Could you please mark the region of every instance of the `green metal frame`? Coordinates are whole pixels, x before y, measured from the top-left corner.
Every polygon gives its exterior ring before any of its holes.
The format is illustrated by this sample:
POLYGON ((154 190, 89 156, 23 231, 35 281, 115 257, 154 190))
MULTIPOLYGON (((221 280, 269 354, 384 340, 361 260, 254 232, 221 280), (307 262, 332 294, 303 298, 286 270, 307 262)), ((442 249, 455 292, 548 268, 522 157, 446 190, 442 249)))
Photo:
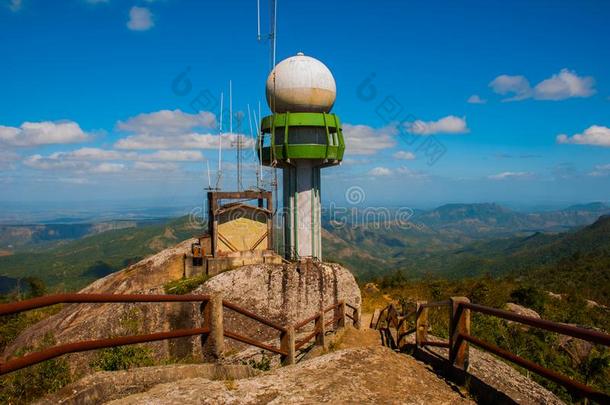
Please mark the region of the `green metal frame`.
POLYGON ((261 125, 261 133, 258 140, 258 155, 264 165, 271 166, 275 161, 277 166, 288 164, 291 159, 308 159, 323 160, 322 166, 329 166, 338 164, 343 158, 345 146, 340 120, 335 114, 317 113, 279 113, 263 118, 261 125), (289 127, 305 127, 317 127, 324 128, 327 139, 326 144, 291 144, 289 127), (276 144, 275 139, 276 129, 283 129, 283 142, 276 144), (267 133, 271 138, 270 146, 261 146, 267 133), (334 132, 337 137, 336 142, 330 138, 334 132))

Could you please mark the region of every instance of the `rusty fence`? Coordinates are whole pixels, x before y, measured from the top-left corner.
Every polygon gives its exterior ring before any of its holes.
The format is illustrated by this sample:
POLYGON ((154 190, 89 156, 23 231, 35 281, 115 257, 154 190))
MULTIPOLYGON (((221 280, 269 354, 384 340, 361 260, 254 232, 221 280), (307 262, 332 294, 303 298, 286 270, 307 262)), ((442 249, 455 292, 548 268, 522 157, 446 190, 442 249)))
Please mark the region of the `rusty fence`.
POLYGON ((5 374, 67 354, 120 346, 201 335, 203 352, 214 360, 221 358, 224 350, 224 337, 263 349, 281 356, 281 365, 295 364, 295 352, 307 344, 311 339, 316 338, 315 345, 324 345, 327 327, 334 324, 334 329, 346 326, 346 318, 351 319, 354 326, 360 326, 360 312, 358 308, 341 301, 323 309, 317 314, 295 325, 282 326, 223 299, 221 295, 156 295, 134 294, 57 294, 0 305, 0 316, 13 314, 59 304, 116 303, 160 303, 193 302, 200 303, 204 318, 200 328, 183 329, 142 335, 135 335, 76 342, 58 345, 27 354, 21 357, 6 359, 0 358, 0 375, 5 374), (280 343, 279 348, 224 328, 224 312, 225 308, 278 331, 280 343), (295 343, 295 332, 315 320, 314 332, 295 343), (324 324, 325 314, 333 310, 337 314, 324 324), (352 314, 346 313, 346 308, 351 308, 352 314))
POLYGON ((449 352, 448 360, 451 365, 460 370, 467 371, 469 359, 469 345, 471 344, 513 363, 563 386, 575 396, 587 398, 602 403, 610 403, 610 396, 593 388, 517 355, 476 337, 471 334, 471 312, 487 315, 584 340, 601 345, 610 346, 610 335, 605 333, 518 314, 508 311, 471 303, 467 297, 453 297, 447 300, 436 302, 418 302, 415 312, 402 314, 392 305, 383 309, 379 315, 373 327, 380 330, 385 344, 396 349, 401 347, 401 341, 407 335, 415 332, 416 351, 428 346, 447 348, 449 352), (434 341, 428 340, 429 320, 429 308, 447 308, 449 317, 449 341, 434 341), (407 330, 408 320, 413 319, 415 324, 414 328, 407 330), (391 334, 391 329, 395 330, 395 336, 391 334))

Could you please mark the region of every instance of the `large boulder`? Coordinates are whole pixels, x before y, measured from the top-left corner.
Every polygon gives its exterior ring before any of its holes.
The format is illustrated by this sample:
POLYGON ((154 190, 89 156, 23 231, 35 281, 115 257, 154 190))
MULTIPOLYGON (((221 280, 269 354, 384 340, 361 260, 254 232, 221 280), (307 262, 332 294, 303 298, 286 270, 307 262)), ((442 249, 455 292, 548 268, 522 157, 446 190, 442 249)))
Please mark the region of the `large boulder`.
MULTIPOLYGON (((349 271, 339 265, 319 263, 304 265, 291 264, 281 265, 264 264, 247 266, 219 274, 206 281, 194 294, 221 293, 223 298, 284 326, 314 314, 322 307, 343 299, 353 305, 360 306, 360 293, 354 278, 349 271)), ((200 303, 143 303, 115 304, 67 304, 56 314, 26 329, 3 353, 3 357, 10 357, 21 349, 39 347, 47 335, 51 334, 57 344, 62 344, 127 335, 144 334, 179 329, 200 327, 202 323, 200 303)), ((192 240, 187 240, 172 248, 163 251, 127 268, 96 281, 81 291, 81 293, 144 294, 164 294, 164 284, 182 277, 184 270, 184 256, 190 249, 192 240)), ((151 350, 151 355, 158 360, 192 359, 197 360, 202 358, 201 337, 196 336, 144 344, 151 350)), ((269 329, 226 310, 226 327, 247 336, 260 339, 275 338, 269 329)), ((97 352, 87 352, 66 356, 74 372, 89 373, 89 365, 97 352)), ((243 348, 227 340, 227 351, 243 348)))

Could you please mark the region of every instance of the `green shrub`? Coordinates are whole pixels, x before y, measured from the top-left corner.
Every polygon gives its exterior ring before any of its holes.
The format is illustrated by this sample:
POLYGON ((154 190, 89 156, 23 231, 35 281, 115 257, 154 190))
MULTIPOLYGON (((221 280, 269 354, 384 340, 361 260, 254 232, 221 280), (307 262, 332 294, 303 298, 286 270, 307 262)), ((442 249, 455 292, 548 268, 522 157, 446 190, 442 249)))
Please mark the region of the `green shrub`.
MULTIPOLYGON (((22 404, 29 403, 45 395, 55 392, 72 381, 70 370, 67 361, 62 358, 55 358, 8 374, 4 376, 0 377, 0 403, 5 404, 22 404)), ((40 346, 34 350, 39 350, 46 347, 50 347, 55 345, 55 340, 52 334, 46 334, 43 339, 40 346)), ((23 350, 16 354, 21 357, 27 350, 23 350)))
POLYGON ((242 364, 251 366, 252 368, 257 369, 263 371, 269 371, 271 368, 271 361, 270 357, 263 353, 261 353, 262 355, 261 359, 258 361, 254 359, 250 359, 247 361, 242 361, 242 364))
POLYGON ((89 364, 94 370, 110 371, 125 370, 136 367, 150 366, 154 364, 150 349, 142 346, 129 345, 103 349, 99 351, 95 359, 89 364))
POLYGON ((202 284, 208 279, 208 275, 200 275, 194 277, 188 278, 184 278, 172 281, 164 285, 164 290, 166 294, 171 294, 182 295, 190 293, 202 284))

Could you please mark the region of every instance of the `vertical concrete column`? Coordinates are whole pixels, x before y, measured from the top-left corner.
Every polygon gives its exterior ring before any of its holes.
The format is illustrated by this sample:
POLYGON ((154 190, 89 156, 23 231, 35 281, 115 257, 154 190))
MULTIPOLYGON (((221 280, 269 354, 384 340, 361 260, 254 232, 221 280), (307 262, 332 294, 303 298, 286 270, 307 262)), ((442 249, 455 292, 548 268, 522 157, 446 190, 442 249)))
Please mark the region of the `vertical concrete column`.
POLYGON ((323 311, 321 310, 320 314, 318 316, 315 320, 315 329, 316 333, 315 344, 319 346, 325 347, 326 345, 325 334, 325 319, 323 311))
POLYGON ((470 302, 468 298, 464 297, 451 297, 450 300, 451 304, 450 308, 451 312, 450 323, 450 343, 450 362, 455 366, 462 369, 467 370, 469 359, 469 344, 458 336, 461 334, 466 335, 470 334, 470 310, 461 306, 461 304, 470 302))
POLYGON ((205 361, 214 362, 222 358, 224 349, 224 337, 223 314, 222 295, 218 294, 210 296, 210 300, 203 304, 202 310, 204 319, 203 323, 203 327, 209 328, 209 334, 202 336, 202 352, 205 361))
POLYGON ((423 347, 422 344, 427 341, 428 323, 428 309, 422 305, 426 303, 426 300, 421 302, 417 302, 416 315, 416 346, 419 350, 423 347))
POLYGON ((283 366, 287 365, 291 365, 295 363, 295 334, 294 327, 291 325, 286 327, 286 331, 280 334, 280 349, 286 353, 286 355, 281 355, 281 363, 283 366))

